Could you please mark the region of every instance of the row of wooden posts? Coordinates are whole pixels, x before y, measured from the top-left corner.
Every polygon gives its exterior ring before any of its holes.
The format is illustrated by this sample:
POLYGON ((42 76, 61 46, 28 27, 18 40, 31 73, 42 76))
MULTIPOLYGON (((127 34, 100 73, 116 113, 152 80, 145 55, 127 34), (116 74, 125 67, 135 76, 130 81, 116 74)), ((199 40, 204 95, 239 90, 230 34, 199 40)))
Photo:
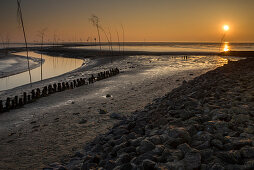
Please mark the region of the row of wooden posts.
POLYGON ((4 103, 1 99, 0 102, 0 113, 8 111, 12 109, 20 108, 21 107, 26 104, 33 102, 37 99, 41 97, 45 97, 49 95, 54 93, 59 92, 70 89, 73 89, 80 86, 90 84, 103 79, 119 74, 119 68, 115 68, 113 69, 108 70, 110 71, 106 71, 98 73, 96 78, 93 74, 92 76, 88 78, 88 83, 85 78, 80 78, 69 82, 55 83, 52 85, 45 86, 42 90, 40 88, 34 89, 30 92, 32 93, 23 92, 23 95, 19 97, 20 96, 15 96, 14 98, 8 97, 7 98, 5 102, 5 106, 4 107, 4 103))

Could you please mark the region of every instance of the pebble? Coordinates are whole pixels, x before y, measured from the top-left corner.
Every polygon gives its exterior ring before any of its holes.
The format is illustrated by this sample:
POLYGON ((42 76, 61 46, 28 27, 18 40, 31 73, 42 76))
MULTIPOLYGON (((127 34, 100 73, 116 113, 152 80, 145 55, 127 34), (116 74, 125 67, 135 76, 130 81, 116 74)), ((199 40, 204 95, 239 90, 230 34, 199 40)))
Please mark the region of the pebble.
MULTIPOLYGON (((247 59, 236 62, 232 62, 193 79, 188 82, 184 80, 181 86, 173 90, 162 98, 154 100, 154 103, 147 105, 143 111, 136 112, 130 117, 123 119, 121 115, 117 113, 110 114, 110 118, 121 120, 107 133, 95 138, 93 142, 87 144, 83 153, 88 153, 92 156, 75 155, 83 162, 81 165, 73 165, 67 162, 68 167, 77 167, 81 169, 104 169, 108 170, 155 169, 210 169, 214 170, 235 169, 254 169, 254 120, 253 115, 254 108, 253 98, 250 94, 254 95, 253 85, 254 83, 254 59, 247 59)), ((105 110, 100 109, 98 114, 108 114, 105 110)))

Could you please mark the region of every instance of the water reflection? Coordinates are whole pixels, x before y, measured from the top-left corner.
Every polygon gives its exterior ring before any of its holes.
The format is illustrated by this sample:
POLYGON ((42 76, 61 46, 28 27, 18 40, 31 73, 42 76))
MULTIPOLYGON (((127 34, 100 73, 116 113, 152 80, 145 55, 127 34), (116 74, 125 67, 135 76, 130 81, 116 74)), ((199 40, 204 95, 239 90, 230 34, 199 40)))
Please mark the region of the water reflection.
MULTIPOLYGON (((83 60, 79 59, 69 58, 59 57, 55 57, 46 55, 42 55, 42 57, 45 61, 43 64, 43 71, 42 75, 43 79, 46 79, 61 75, 67 72, 74 70, 79 67, 83 64, 83 60)), ((29 82, 29 78, 28 71, 22 73, 11 76, 5 78, 1 78, 0 81, 0 91, 6 90, 23 85, 30 83, 29 82)), ((31 73, 32 77, 32 82, 36 82, 41 80, 41 69, 42 68, 38 67, 30 71, 32 72, 31 73)), ((29 56, 31 56, 37 58, 41 58, 41 55, 34 52, 29 52, 29 56)), ((20 52, 15 54, 25 56, 25 52, 20 52)))
MULTIPOLYGON (((125 51, 139 51, 160 52, 216 52, 223 51, 225 44, 228 46, 226 49, 234 51, 253 51, 254 49, 254 43, 221 43, 170 43, 163 42, 149 43, 136 43, 132 42, 134 43, 127 43, 124 47, 125 51)), ((94 46, 87 44, 84 46, 68 47, 70 48, 99 50, 101 48, 97 45, 98 46, 94 46)), ((112 47, 114 51, 119 51, 119 47, 121 52, 123 50, 123 46, 119 46, 115 44, 112 47)), ((108 46, 104 44, 102 47, 103 50, 109 50, 108 46)))
POLYGON ((223 51, 225 52, 230 51, 230 47, 228 42, 225 42, 223 46, 223 51))

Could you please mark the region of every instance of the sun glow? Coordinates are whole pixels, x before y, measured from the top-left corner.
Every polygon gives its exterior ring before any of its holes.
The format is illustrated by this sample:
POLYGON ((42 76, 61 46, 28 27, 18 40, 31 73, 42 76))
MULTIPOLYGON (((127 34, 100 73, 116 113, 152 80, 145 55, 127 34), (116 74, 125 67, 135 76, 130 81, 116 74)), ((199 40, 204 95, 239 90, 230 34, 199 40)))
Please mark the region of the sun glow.
POLYGON ((228 31, 229 30, 229 26, 228 25, 224 25, 223 27, 224 31, 228 31))
POLYGON ((223 51, 226 52, 230 50, 228 44, 225 44, 224 47, 223 51))

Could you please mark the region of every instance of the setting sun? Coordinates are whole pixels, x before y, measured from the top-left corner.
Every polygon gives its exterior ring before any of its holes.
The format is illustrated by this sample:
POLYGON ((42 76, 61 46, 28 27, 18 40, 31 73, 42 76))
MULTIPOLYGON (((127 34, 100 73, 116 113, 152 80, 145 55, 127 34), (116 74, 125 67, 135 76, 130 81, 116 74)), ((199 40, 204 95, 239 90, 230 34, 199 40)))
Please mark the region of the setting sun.
POLYGON ((228 25, 224 25, 223 28, 226 32, 227 31, 229 30, 229 26, 228 25))

